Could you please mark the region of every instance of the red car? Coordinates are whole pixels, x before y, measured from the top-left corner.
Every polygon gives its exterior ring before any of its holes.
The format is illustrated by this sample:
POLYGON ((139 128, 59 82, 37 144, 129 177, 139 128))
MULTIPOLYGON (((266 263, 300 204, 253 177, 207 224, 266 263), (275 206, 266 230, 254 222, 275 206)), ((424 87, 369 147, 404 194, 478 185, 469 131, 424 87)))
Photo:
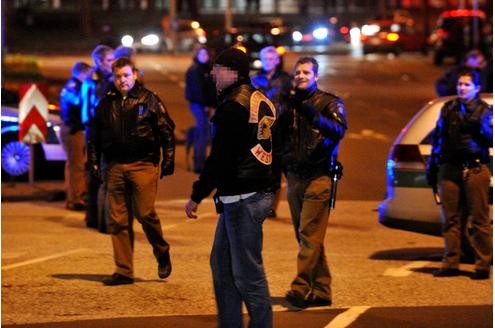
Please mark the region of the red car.
POLYGON ((361 31, 361 40, 363 52, 365 54, 377 52, 384 53, 394 53, 396 56, 405 51, 420 51, 426 53, 427 47, 426 37, 415 29, 414 25, 409 25, 402 23, 398 23, 391 20, 381 20, 379 21, 372 21, 367 24, 362 26, 361 31))

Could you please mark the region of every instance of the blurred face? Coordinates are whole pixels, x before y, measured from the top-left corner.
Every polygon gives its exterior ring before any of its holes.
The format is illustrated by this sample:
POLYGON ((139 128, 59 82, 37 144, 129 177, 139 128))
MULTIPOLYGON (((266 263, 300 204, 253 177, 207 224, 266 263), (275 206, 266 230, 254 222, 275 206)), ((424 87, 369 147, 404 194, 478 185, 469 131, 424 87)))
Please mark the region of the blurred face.
POLYGON ((136 77, 131 66, 125 66, 120 68, 116 68, 113 73, 114 80, 114 84, 118 91, 123 95, 127 95, 130 90, 135 86, 136 77))
POLYGON ((485 65, 485 60, 483 56, 474 56, 476 57, 471 57, 467 59, 466 64, 466 66, 472 69, 476 69, 483 68, 485 65))
POLYGON ((475 85, 472 80, 473 79, 469 76, 460 76, 458 80, 457 87, 457 96, 463 100, 467 101, 474 98, 478 93, 480 90, 480 86, 475 85))
POLYGON ((238 72, 227 67, 215 64, 212 71, 213 77, 215 81, 217 90, 220 91, 237 82, 238 80, 238 72))
POLYGON ((197 58, 198 62, 202 63, 203 64, 208 62, 209 58, 209 57, 208 53, 206 49, 200 49, 197 54, 197 58))
POLYGON ((306 90, 313 86, 319 78, 318 74, 315 74, 313 70, 313 63, 304 63, 296 65, 294 72, 294 79, 295 85, 297 89, 306 90))
POLYGON ((268 52, 261 56, 262 68, 267 72, 273 72, 276 68, 277 66, 280 62, 279 55, 275 53, 272 52, 268 52))
POLYGON ((113 60, 114 62, 114 57, 113 52, 107 52, 103 57, 101 60, 97 60, 96 64, 99 69, 105 73, 108 74, 112 73, 112 69, 111 67, 113 60))

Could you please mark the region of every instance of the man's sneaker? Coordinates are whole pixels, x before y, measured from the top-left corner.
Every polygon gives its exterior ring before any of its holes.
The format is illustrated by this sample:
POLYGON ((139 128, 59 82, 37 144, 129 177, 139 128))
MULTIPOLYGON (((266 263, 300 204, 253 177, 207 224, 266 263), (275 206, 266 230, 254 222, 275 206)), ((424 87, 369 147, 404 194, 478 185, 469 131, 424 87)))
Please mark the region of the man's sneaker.
POLYGON ((169 252, 167 253, 158 265, 158 274, 159 278, 164 279, 168 277, 171 273, 172 269, 169 252))
POLYGON ((459 276, 460 274, 460 270, 456 268, 441 268, 434 271, 433 274, 434 277, 448 277, 459 276))
POLYGON ((132 284, 134 283, 134 279, 117 273, 114 273, 111 277, 103 279, 102 281, 104 285, 111 286, 121 285, 128 284, 132 284))
POLYGON ((471 276, 470 278, 473 280, 482 280, 489 279, 490 277, 490 272, 486 270, 476 270, 471 276))
POLYGON ((306 308, 308 305, 303 295, 298 292, 294 291, 295 290, 291 290, 286 293, 285 299, 292 305, 299 308, 306 308))

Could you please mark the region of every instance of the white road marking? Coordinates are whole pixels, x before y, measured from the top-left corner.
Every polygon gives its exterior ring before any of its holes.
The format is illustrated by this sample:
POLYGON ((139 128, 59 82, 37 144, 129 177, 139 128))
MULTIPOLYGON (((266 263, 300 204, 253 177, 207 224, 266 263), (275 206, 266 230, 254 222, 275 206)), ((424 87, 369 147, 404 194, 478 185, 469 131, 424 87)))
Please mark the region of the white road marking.
POLYGON ((420 268, 428 266, 432 262, 424 261, 415 261, 410 263, 399 268, 389 268, 385 271, 383 275, 385 276, 398 277, 404 277, 409 275, 412 273, 411 269, 420 268))
POLYGON ((8 265, 2 266, 2 270, 4 271, 23 266, 37 263, 42 262, 53 259, 85 251, 89 250, 86 248, 81 248, 69 251, 54 254, 47 256, 34 259, 21 262, 8 265))
POLYGON ((326 328, 343 328, 347 327, 353 322, 362 314, 367 311, 370 307, 371 306, 356 306, 350 308, 346 311, 340 314, 333 319, 329 324, 324 327, 326 328))

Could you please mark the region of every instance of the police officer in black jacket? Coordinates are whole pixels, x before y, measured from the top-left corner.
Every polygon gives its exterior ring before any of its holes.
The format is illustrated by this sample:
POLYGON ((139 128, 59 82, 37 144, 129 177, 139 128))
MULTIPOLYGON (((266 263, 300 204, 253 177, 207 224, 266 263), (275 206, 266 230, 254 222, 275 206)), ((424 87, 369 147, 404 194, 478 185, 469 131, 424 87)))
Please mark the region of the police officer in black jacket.
POLYGON ((267 97, 252 87, 249 78, 249 58, 241 50, 230 48, 220 53, 214 62, 213 73, 219 95, 219 104, 212 121, 214 133, 211 152, 200 175, 199 180, 194 183, 191 198, 184 208, 189 218, 196 218, 195 213, 200 202, 216 188, 217 192, 215 198, 218 205, 219 218, 210 260, 213 276, 215 294, 217 303, 219 327, 243 327, 242 302, 246 305, 250 315, 250 327, 272 327, 272 307, 262 259, 262 224, 269 210, 273 197, 273 192, 269 190, 272 185, 272 159, 273 155, 272 128, 276 118, 276 109, 267 97))
POLYGON ((86 156, 84 130, 84 126, 81 120, 81 87, 82 83, 92 72, 92 68, 89 64, 82 62, 76 62, 72 69, 72 75, 61 91, 60 98, 61 116, 63 123, 60 133, 62 142, 67 158, 65 166, 66 204, 65 205, 68 210, 86 210, 86 205, 85 196, 87 188, 86 185, 85 162, 86 156))
POLYGON ((488 279, 489 275, 492 256, 492 232, 489 213, 489 190, 491 173, 488 168, 489 158, 489 149, 492 145, 493 130, 492 126, 493 116, 493 108, 479 98, 480 85, 479 74, 474 71, 470 70, 459 73, 457 84, 457 98, 446 103, 442 109, 433 134, 432 147, 432 153, 428 163, 427 174, 428 183, 438 191, 440 195, 443 218, 443 234, 445 242, 445 249, 441 268, 432 273, 437 277, 455 276, 460 274, 458 267, 461 255, 461 235, 467 232, 469 241, 475 253, 475 271, 472 275, 471 279, 488 279))
POLYGON ((288 108, 281 115, 279 119, 283 141, 282 164, 287 180, 287 196, 299 250, 297 258, 297 273, 286 296, 287 300, 293 305, 299 307, 332 305, 331 285, 331 275, 326 259, 324 244, 324 239, 327 228, 332 184, 330 168, 336 160, 339 144, 347 128, 346 116, 342 100, 335 95, 319 90, 317 84, 318 76, 318 62, 312 57, 302 57, 296 63, 294 70, 295 91, 289 100, 288 108))
POLYGON ((158 263, 158 274, 161 279, 168 277, 171 272, 169 245, 163 237, 161 225, 154 206, 157 190, 158 178, 173 174, 175 145, 173 132, 175 126, 157 95, 136 83, 136 70, 133 63, 127 58, 120 58, 112 64, 115 85, 98 104, 96 110, 88 143, 88 160, 92 174, 96 179, 100 179, 100 165, 102 156, 107 165, 105 177, 108 188, 108 198, 110 217, 109 227, 112 239, 116 269, 112 276, 103 280, 104 285, 116 285, 133 283, 133 236, 132 221, 134 216, 140 222, 148 240, 153 248, 153 252, 158 263))

